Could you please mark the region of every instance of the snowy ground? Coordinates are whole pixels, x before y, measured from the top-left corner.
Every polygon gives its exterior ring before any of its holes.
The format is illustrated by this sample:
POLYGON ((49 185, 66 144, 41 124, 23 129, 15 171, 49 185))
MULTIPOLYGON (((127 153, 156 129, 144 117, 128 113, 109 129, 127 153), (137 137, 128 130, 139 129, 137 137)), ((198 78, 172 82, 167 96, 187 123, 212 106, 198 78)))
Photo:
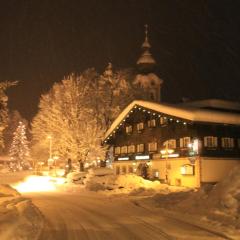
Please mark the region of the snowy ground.
POLYGON ((5 173, 0 175, 0 225, 0 240, 14 240, 37 239, 43 227, 43 220, 42 216, 37 208, 32 204, 31 200, 23 197, 15 190, 8 185, 3 183, 13 183, 21 180, 29 173, 23 172, 16 173, 5 173))
MULTIPOLYGON (((134 175, 127 175, 113 176, 111 169, 99 169, 84 173, 70 173, 66 180, 43 177, 30 177, 25 183, 17 186, 25 190, 30 190, 21 197, 11 189, 12 196, 2 195, 1 200, 7 200, 8 204, 0 204, 1 209, 11 209, 10 204, 14 210, 10 213, 18 218, 11 217, 4 219, 7 215, 1 210, 0 217, 7 231, 1 232, 0 239, 6 240, 19 239, 34 239, 42 227, 42 232, 39 239, 71 239, 144 239, 200 239, 240 239, 240 232, 236 230, 239 225, 239 173, 240 169, 236 169, 225 181, 212 189, 208 187, 197 192, 192 189, 173 187, 155 182, 148 181, 134 175), (29 200, 29 197, 44 216, 45 223, 43 226, 42 217, 29 200), (6 233, 15 234, 9 238, 6 233), (39 180, 39 185, 44 188, 37 188, 39 180)), ((0 193, 8 191, 0 189, 0 193)), ((12 181, 15 178, 6 177, 12 181)))

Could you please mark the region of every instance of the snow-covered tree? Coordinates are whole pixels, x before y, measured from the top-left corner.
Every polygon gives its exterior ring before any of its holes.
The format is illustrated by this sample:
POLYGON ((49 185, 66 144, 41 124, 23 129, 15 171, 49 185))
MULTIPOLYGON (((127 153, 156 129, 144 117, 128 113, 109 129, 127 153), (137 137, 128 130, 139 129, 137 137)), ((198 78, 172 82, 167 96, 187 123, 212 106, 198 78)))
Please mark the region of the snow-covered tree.
POLYGON ((3 134, 4 129, 7 127, 8 117, 8 111, 7 106, 8 98, 6 94, 6 89, 10 87, 11 86, 16 85, 17 82, 9 82, 5 81, 7 82, 0 82, 0 150, 3 149, 4 145, 3 134))
POLYGON ((63 158, 65 159, 70 158, 74 160, 86 159, 87 156, 93 156, 97 154, 104 155, 105 150, 101 145, 101 139, 104 132, 97 123, 97 119, 94 113, 93 105, 94 94, 92 85, 96 76, 96 72, 92 69, 86 71, 80 76, 72 74, 69 76, 63 79, 61 83, 55 83, 49 93, 42 95, 39 106, 39 111, 32 123, 32 130, 34 146, 32 147, 36 150, 40 148, 44 149, 46 153, 49 145, 49 141, 47 137, 51 135, 53 150, 52 148, 53 153, 55 152, 63 158))
POLYGON ((20 121, 17 128, 14 133, 13 136, 12 145, 11 143, 9 154, 14 161, 16 161, 18 166, 27 166, 31 163, 29 163, 30 155, 29 147, 29 143, 27 139, 26 132, 26 127, 24 123, 20 121))
POLYGON ((4 141, 4 153, 8 153, 11 145, 14 133, 18 126, 20 121, 24 123, 27 129, 28 127, 28 121, 22 117, 20 113, 16 110, 13 110, 8 112, 8 117, 7 126, 4 131, 3 133, 4 141))
POLYGON ((134 99, 134 92, 131 83, 131 75, 130 71, 126 70, 121 70, 114 72, 113 68, 111 63, 109 63, 105 71, 99 78, 96 91, 97 95, 98 109, 105 128, 108 128, 112 122, 119 114, 123 109, 125 107, 134 99))

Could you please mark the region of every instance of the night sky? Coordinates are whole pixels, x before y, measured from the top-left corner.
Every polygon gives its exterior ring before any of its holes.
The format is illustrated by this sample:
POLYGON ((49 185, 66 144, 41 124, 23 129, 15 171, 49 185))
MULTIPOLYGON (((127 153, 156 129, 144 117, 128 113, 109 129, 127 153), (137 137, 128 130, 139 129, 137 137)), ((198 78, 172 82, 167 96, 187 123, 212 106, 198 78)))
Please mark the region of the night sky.
POLYGON ((18 86, 9 90, 9 108, 19 110, 22 115, 30 120, 36 113, 40 95, 49 90, 53 83, 62 79, 64 75, 74 72, 80 72, 90 67, 94 67, 101 73, 109 61, 117 68, 135 67, 136 62, 141 53, 140 48, 144 38, 144 23, 149 25, 149 36, 152 47, 151 51, 158 64, 157 71, 164 82, 162 93, 164 102, 179 102, 183 97, 195 100, 205 98, 220 98, 236 100, 240 100, 240 26, 239 1, 223 0, 199 1, 171 0, 142 1, 138 0, 85 0, 42 0, 38 1, 10 0, 2 0, 0 10, 0 81, 9 80, 19 80, 18 86))

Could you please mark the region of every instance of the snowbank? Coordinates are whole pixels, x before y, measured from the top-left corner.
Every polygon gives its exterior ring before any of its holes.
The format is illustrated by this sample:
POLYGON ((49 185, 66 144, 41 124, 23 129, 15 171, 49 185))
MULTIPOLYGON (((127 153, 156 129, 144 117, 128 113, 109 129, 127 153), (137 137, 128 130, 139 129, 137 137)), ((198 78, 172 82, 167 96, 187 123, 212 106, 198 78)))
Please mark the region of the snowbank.
POLYGON ((14 189, 7 185, 0 185, 0 222, 1 226, 0 231, 0 239, 7 240, 23 240, 29 239, 33 240, 37 238, 43 226, 43 219, 38 211, 29 199, 21 197, 19 193, 14 189))
POLYGON ((232 227, 236 229, 240 229, 240 164, 238 167, 234 168, 224 180, 214 186, 208 185, 204 186, 197 191, 190 191, 184 192, 172 193, 165 195, 161 194, 157 194, 153 197, 148 200, 148 203, 154 204, 155 206, 181 213, 189 216, 194 215, 206 221, 211 221, 211 223, 215 223, 216 225, 227 226, 232 227))
POLYGON ((141 177, 134 174, 114 175, 113 169, 105 168, 98 168, 89 170, 89 172, 83 180, 83 184, 85 189, 92 191, 101 191, 102 193, 113 194, 118 194, 141 195, 151 195, 159 191, 164 192, 169 192, 169 185, 162 184, 158 181, 152 181, 146 180, 141 177))

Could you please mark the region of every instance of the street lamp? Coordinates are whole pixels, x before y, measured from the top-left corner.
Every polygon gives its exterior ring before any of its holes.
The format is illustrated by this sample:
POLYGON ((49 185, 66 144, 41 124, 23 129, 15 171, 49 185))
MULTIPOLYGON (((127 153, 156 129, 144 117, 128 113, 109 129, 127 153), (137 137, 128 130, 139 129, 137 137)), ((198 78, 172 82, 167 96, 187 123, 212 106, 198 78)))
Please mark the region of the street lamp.
POLYGON ((165 148, 166 146, 166 148, 160 151, 163 156, 165 156, 165 177, 166 183, 169 183, 168 174, 168 157, 170 153, 171 155, 174 151, 173 149, 169 149, 168 147, 168 143, 167 142, 165 148))
POLYGON ((50 134, 47 138, 49 139, 49 161, 52 161, 52 137, 50 134))

